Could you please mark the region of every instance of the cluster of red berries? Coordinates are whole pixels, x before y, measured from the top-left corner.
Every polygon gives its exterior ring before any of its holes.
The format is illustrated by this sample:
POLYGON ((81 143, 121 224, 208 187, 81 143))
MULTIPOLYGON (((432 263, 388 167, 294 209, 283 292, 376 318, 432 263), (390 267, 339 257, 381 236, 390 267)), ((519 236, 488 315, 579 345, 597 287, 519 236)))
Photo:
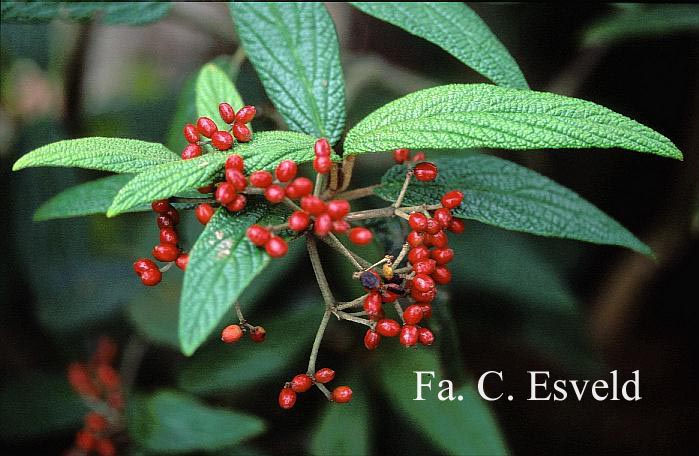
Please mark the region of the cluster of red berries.
MULTIPOLYGON (((322 368, 316 372, 313 376, 306 374, 298 374, 289 382, 285 383, 279 394, 278 402, 281 408, 286 409, 290 409, 295 405, 297 398, 297 393, 302 393, 307 391, 315 384, 324 384, 333 380, 335 376, 335 371, 329 368, 322 368)), ((339 403, 346 403, 351 401, 352 395, 352 391, 350 387, 346 386, 338 386, 332 391, 331 395, 332 401, 339 403)))
POLYGON ((184 160, 201 156, 203 152, 202 145, 209 144, 219 151, 230 150, 234 145, 234 139, 240 142, 249 142, 252 138, 252 131, 245 125, 254 119, 256 112, 255 106, 244 106, 236 113, 230 104, 224 102, 219 105, 219 113, 223 121, 230 126, 227 130, 219 130, 215 122, 207 117, 201 117, 197 120, 196 125, 187 123, 184 127, 183 132, 185 138, 189 144, 183 150, 181 155, 184 160), (202 140, 202 136, 209 139, 202 140))
POLYGON ((121 432, 120 425, 124 411, 124 404, 119 373, 112 367, 117 353, 117 347, 111 339, 104 337, 99 340, 96 350, 89 363, 71 363, 68 368, 68 378, 72 387, 94 410, 86 414, 83 428, 76 433, 74 447, 66 453, 70 455, 80 455, 93 454, 101 456, 112 456, 117 453, 112 439, 117 433, 121 432))
POLYGON ((253 326, 244 322, 239 325, 235 323, 224 328, 221 335, 221 339, 224 343, 231 344, 238 342, 243 337, 246 332, 249 332, 250 339, 254 342, 259 343, 264 342, 266 335, 266 330, 261 326, 253 326))
POLYGON ((418 152, 411 158, 410 155, 411 153, 409 149, 404 148, 401 148, 394 150, 393 155, 394 161, 398 164, 402 164, 409 160, 411 160, 414 162, 419 162, 425 160, 426 157, 424 152, 418 152))

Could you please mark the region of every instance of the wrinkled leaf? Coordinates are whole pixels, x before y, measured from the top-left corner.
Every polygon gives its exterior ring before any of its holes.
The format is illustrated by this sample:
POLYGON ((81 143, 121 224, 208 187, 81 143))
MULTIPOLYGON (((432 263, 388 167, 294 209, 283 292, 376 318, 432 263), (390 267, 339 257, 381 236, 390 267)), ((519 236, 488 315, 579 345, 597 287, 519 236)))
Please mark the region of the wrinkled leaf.
POLYGON ((157 21, 167 14, 171 7, 171 2, 59 2, 43 1, 39 2, 21 1, 3 1, 1 9, 3 22, 33 23, 49 21, 57 17, 79 21, 99 17, 104 24, 111 25, 123 24, 132 25, 143 25, 157 21))

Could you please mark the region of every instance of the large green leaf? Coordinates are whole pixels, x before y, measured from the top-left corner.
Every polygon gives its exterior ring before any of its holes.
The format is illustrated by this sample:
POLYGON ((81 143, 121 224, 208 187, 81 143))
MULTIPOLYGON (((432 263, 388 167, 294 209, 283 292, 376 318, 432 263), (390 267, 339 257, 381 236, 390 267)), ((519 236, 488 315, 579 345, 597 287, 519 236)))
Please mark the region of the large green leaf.
POLYGON ((479 148, 522 149, 551 148, 622 148, 682 159, 682 154, 669 139, 639 123, 592 102, 544 92, 515 89, 483 84, 453 84, 418 91, 387 104, 366 117, 348 133, 344 145, 345 152, 351 154, 384 151, 402 147, 432 149, 479 148))
POLYGON ((213 63, 208 63, 200 71, 197 77, 195 85, 197 115, 207 117, 213 120, 221 127, 226 124, 220 119, 218 107, 220 103, 225 102, 229 103, 236 111, 244 106, 244 102, 230 78, 220 67, 213 63))
POLYGON ((388 348, 381 354, 387 358, 378 363, 378 376, 388 403, 394 406, 397 413, 401 414, 407 422, 415 426, 415 430, 424 434, 438 448, 448 454, 506 454, 507 450, 494 418, 487 407, 486 403, 478 394, 473 385, 467 384, 454 391, 454 396, 462 398, 451 401, 439 401, 436 394, 442 389, 437 384, 444 378, 433 350, 426 348, 411 350, 396 347, 388 348), (416 371, 426 371, 436 373, 434 378, 424 375, 422 379, 423 383, 431 381, 432 391, 422 388, 422 396, 425 400, 416 400, 416 371))
POLYGON ((430 41, 451 54, 468 66, 499 85, 527 89, 528 85, 518 65, 503 45, 475 12, 463 3, 453 2, 351 2, 355 7, 368 14, 397 26, 415 35, 430 41))
POLYGON ((239 154, 245 159, 247 172, 264 169, 272 171, 281 160, 289 159, 301 163, 313 160, 314 156, 313 147, 315 139, 306 135, 290 132, 261 132, 254 134, 252 142, 239 144, 231 151, 210 153, 190 160, 180 160, 147 169, 134 177, 117 195, 107 213, 108 218, 117 215, 141 204, 164 198, 211 183, 212 179, 221 172, 228 155, 239 154))
POLYGON ((13 171, 31 167, 49 166, 56 167, 73 167, 109 171, 119 173, 135 173, 143 171, 147 167, 168 163, 178 160, 178 156, 161 144, 129 139, 117 138, 90 137, 78 139, 58 141, 38 148, 22 156, 13 166, 13 171))
POLYGON ((208 406, 192 396, 169 390, 162 390, 152 396, 145 398, 135 397, 135 404, 130 406, 128 424, 130 436, 140 445, 149 451, 175 453, 187 453, 199 450, 215 450, 230 446, 260 434, 265 431, 265 423, 257 417, 230 410, 208 406))
MULTIPOLYGON (((443 194, 456 188, 464 193, 464 202, 453 210, 454 216, 475 220, 502 228, 545 236, 575 239, 594 243, 623 246, 647 255, 651 254, 651 249, 614 220, 572 191, 535 172, 511 162, 491 156, 476 154, 466 157, 433 160, 440 171, 438 177, 430 183, 414 182, 408 188, 404 202, 408 205, 437 204, 443 194)), ((384 175, 381 185, 374 190, 377 195, 389 201, 395 201, 405 177, 406 167, 397 164, 384 175)))
POLYGON ((338 43, 332 19, 323 5, 317 2, 279 3, 275 2, 263 3, 229 2, 230 10, 237 28, 238 34, 250 60, 256 69, 268 95, 291 130, 302 132, 318 137, 326 137, 333 144, 339 140, 345 121, 344 81, 340 64, 338 43))
POLYGON ((125 24, 132 25, 142 25, 157 21, 167 14, 171 6, 171 2, 59 2, 43 1, 39 2, 21 1, 3 1, 1 8, 3 22, 35 23, 49 21, 57 17, 75 20, 87 20, 94 17, 98 14, 102 22, 109 25, 125 24))

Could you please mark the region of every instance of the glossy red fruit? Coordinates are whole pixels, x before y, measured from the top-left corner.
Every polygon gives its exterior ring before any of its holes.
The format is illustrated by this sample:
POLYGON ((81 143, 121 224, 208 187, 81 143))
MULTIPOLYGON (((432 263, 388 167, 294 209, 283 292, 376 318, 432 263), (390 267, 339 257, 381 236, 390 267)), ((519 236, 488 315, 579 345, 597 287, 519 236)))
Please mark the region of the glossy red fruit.
POLYGON ((188 143, 196 143, 199 139, 199 134, 198 134, 196 126, 189 123, 185 125, 183 129, 183 133, 185 138, 188 143))
POLYGON ((418 305, 414 304, 409 306, 404 310, 403 314, 403 318, 406 324, 411 325, 416 325, 422 320, 423 316, 423 309, 418 305))
POLYGON ((260 247, 263 246, 270 240, 271 236, 270 232, 265 228, 259 225, 255 224, 247 228, 246 233, 247 236, 253 244, 260 247))
POLYGON ((227 159, 225 165, 225 169, 235 169, 241 172, 244 172, 244 161, 243 157, 238 154, 231 154, 227 159))
POLYGON ((290 388, 283 388, 280 392, 279 396, 278 401, 280 407, 286 410, 291 409, 295 405, 297 398, 297 394, 290 388))
POLYGON ((108 420, 102 415, 93 411, 88 413, 85 417, 84 422, 84 427, 89 431, 95 433, 99 433, 103 431, 107 428, 108 424, 108 420))
POLYGON ((455 208, 460 205, 464 197, 463 193, 457 190, 452 190, 443 195, 441 199, 441 203, 444 208, 451 209, 455 208))
POLYGON ((446 248, 448 245, 448 237, 444 231, 440 231, 434 235, 426 234, 425 239, 425 245, 432 247, 442 248, 446 248))
POLYGON ((447 264, 453 259, 454 253, 452 249, 448 248, 438 248, 431 251, 431 258, 435 260, 436 264, 440 266, 447 264))
POLYGON ((334 221, 333 222, 333 226, 332 231, 335 233, 342 234, 347 232, 350 228, 350 227, 349 223, 344 220, 336 220, 334 221))
POLYGON ((324 384, 329 382, 333 380, 335 376, 335 371, 329 368, 323 368, 314 373, 315 382, 324 384))
POLYGON ((382 299, 382 302, 387 303, 391 303, 396 301, 401 295, 395 292, 388 290, 384 290, 381 295, 382 299))
POLYGON ((167 210, 163 215, 168 216, 172 221, 173 225, 175 225, 179 224, 180 219, 179 212, 175 208, 171 206, 167 210))
POLYGON ((350 204, 347 200, 341 199, 336 200, 332 200, 327 203, 327 212, 333 220, 339 220, 349 213, 350 209, 350 204))
POLYGON ((198 205, 195 209, 195 215, 198 220, 201 224, 206 225, 214 214, 215 210, 209 203, 203 203, 198 205))
POLYGON ((420 246, 424 244, 425 234, 425 233, 415 231, 411 231, 408 235, 406 239, 407 243, 412 247, 416 247, 420 246))
POLYGON ((369 350, 375 350, 379 346, 381 339, 381 335, 374 331, 370 329, 368 329, 364 337, 364 346, 369 350))
POLYGON ((233 138, 229 132, 222 130, 214 132, 211 136, 211 142, 212 146, 219 150, 223 151, 228 150, 232 147, 233 143, 233 138))
POLYGON ((352 390, 347 386, 338 386, 333 390, 332 395, 333 401, 337 403, 347 403, 351 401, 352 397, 352 390))
POLYGON ((415 301, 428 303, 433 301, 436 296, 436 288, 425 292, 417 290, 416 288, 412 288, 410 291, 411 296, 415 301))
POLYGON ((314 146, 314 150, 316 157, 329 157, 331 153, 331 148, 329 143, 326 138, 321 138, 316 141, 314 146))
POLYGON ((419 343, 425 346, 433 345, 435 339, 434 335, 430 329, 424 328, 418 328, 418 339, 419 343))
POLYGON ((411 249, 408 254, 408 259, 411 264, 414 264, 421 260, 426 260, 430 258, 430 252, 428 248, 424 246, 419 246, 411 249))
POLYGON ((160 243, 167 244, 177 244, 179 239, 178 240, 178 235, 176 230, 172 227, 167 227, 160 229, 159 237, 160 239, 160 243))
POLYGON ((417 164, 414 168, 414 172, 415 178, 419 181, 424 182, 433 181, 437 177, 438 173, 437 167, 433 163, 429 162, 422 162, 417 164))
POLYGON ((437 284, 441 285, 445 285, 451 282, 452 278, 452 274, 451 274, 450 270, 443 266, 437 266, 432 274, 432 277, 437 284))
POLYGON ((235 122, 242 124, 246 124, 250 122, 255 117, 256 113, 256 108, 251 105, 246 105, 239 110, 236 114, 235 118, 235 122))
POLYGON ((424 152, 418 152, 413 156, 412 161, 416 163, 417 163, 425 160, 426 156, 424 152))
POLYGON ((421 260, 413 264, 413 270, 418 274, 426 274, 431 275, 434 271, 436 266, 436 262, 430 258, 425 260, 421 260))
POLYGON ((372 242, 373 236, 372 232, 368 229, 364 227, 356 227, 351 229, 348 236, 350 241, 355 244, 360 245, 366 245, 372 242))
POLYGON ((188 144, 184 149, 181 154, 181 158, 184 160, 195 158, 201 156, 202 150, 200 146, 196 144, 188 144))
POLYGON ((250 337, 253 342, 258 343, 264 342, 266 338, 266 330, 261 326, 256 326, 250 330, 250 337))
POLYGON ((434 211, 433 217, 441 226, 444 229, 448 227, 452 219, 452 215, 450 210, 446 208, 440 208, 434 211))
POLYGON ((309 179, 305 177, 298 177, 289 184, 286 189, 286 194, 289 198, 294 199, 298 199, 310 194, 313 190, 313 182, 309 179))
POLYGON ((242 123, 235 123, 232 128, 232 132, 235 137, 239 142, 244 143, 251 141, 252 137, 252 133, 250 129, 246 125, 242 123))
POLYGON ((116 449, 113 443, 110 439, 105 438, 101 438, 96 440, 94 450, 99 456, 116 456, 116 449))
POLYGON ((234 343, 238 341, 242 338, 244 334, 242 329, 240 325, 235 324, 225 327, 222 331, 221 336, 221 340, 225 343, 230 344, 234 343))
POLYGON ((419 305, 422 310, 424 319, 428 319, 431 318, 432 314, 432 308, 431 304, 427 303, 416 302, 416 305, 419 305))
POLYGON ((187 253, 182 253, 184 254, 180 254, 176 260, 176 266, 183 271, 187 269, 186 268, 188 264, 189 258, 189 254, 187 253))
POLYGON ((369 317, 373 319, 379 316, 382 310, 382 300, 381 295, 377 292, 371 292, 366 297, 363 302, 363 308, 369 317))
POLYGON ((331 161, 330 157, 323 156, 319 156, 314 159, 313 164, 314 169, 317 173, 321 174, 325 174, 329 172, 332 165, 332 161, 331 161))
POLYGON ((198 188, 197 190, 199 193, 206 194, 212 193, 213 189, 214 189, 213 185, 206 185, 208 186, 203 186, 198 188))
POLYGON ((225 205, 226 209, 233 212, 237 212, 241 211, 245 208, 247 201, 246 196, 242 194, 237 194, 233 201, 225 205))
POLYGON ((157 224, 159 228, 169 227, 174 226, 176 225, 175 221, 169 216, 165 214, 162 214, 157 217, 157 224))
POLYGON ((423 214, 418 212, 415 212, 409 215, 409 224, 412 229, 417 232, 424 232, 427 228, 427 222, 428 218, 423 214))
POLYGON ((409 149, 401 148, 399 149, 394 150, 393 156, 394 160, 397 164, 401 164, 408 160, 410 153, 409 149))
POLYGON ((309 227, 310 222, 310 218, 309 214, 304 211, 295 211, 289 216, 288 221, 289 228, 295 231, 302 231, 309 227))
POLYGON ((298 374, 291 380, 290 384, 292 390, 297 393, 302 393, 308 391, 313 385, 313 381, 311 377, 306 374, 298 374))
POLYGON ((259 170, 261 171, 256 171, 250 174, 249 179, 250 184, 258 188, 265 188, 272 184, 273 180, 273 176, 270 172, 263 170, 259 170))
POLYGON ((326 236, 330 233, 333 227, 333 223, 331 218, 326 212, 317 217, 316 218, 313 227, 313 231, 316 235, 321 237, 326 236))
POLYGON ((264 192, 265 198, 270 202, 275 204, 283 201, 286 195, 284 188, 278 185, 274 184, 266 188, 264 192))
POLYGON ((164 262, 168 262, 175 261, 179 255, 180 251, 175 245, 169 244, 158 244, 153 248, 152 252, 152 256, 158 260, 164 262))
POLYGON ((150 269, 143 272, 140 276, 142 283, 147 286, 154 286, 158 284, 162 279, 162 272, 157 268, 153 268, 155 269, 150 269))
POLYGON ((433 219, 427 219, 427 223, 426 232, 429 234, 433 235, 437 233, 442 230, 442 226, 441 225, 437 220, 433 219))
POLYGON ((219 202, 224 205, 229 203, 235 199, 237 193, 235 187, 231 183, 227 182, 222 182, 218 187, 215 192, 215 199, 219 202))
POLYGON ((291 160, 282 160, 278 165, 275 171, 276 178, 281 182, 287 182, 294 178, 296 175, 298 168, 297 164, 291 160))
POLYGON ((398 335, 401 331, 401 327, 399 323, 392 319, 381 319, 377 321, 375 329, 381 336, 390 337, 394 337, 398 335))
POLYGON ((163 199, 161 200, 157 200, 152 202, 151 207, 153 211, 157 213, 162 214, 166 213, 171 207, 171 206, 168 199, 163 199))
POLYGON ((224 102, 219 104, 219 113, 222 119, 225 123, 230 124, 234 122, 236 115, 235 111, 231 105, 224 102))
POLYGON ((146 258, 142 258, 137 260, 133 264, 133 268, 135 272, 139 275, 144 272, 150 269, 158 269, 157 265, 151 260, 146 258))
POLYGON ((419 291, 426 292, 434 289, 435 285, 434 281, 429 275, 425 274, 416 274, 412 280, 412 286, 419 291))
POLYGON ((465 223, 462 219, 452 218, 451 222, 449 223, 448 230, 456 234, 460 234, 464 232, 465 228, 465 223))
POLYGON ((399 342, 406 347, 410 347, 415 345, 418 341, 418 328, 413 325, 405 324, 401 329, 399 337, 399 342))
POLYGON ((271 257, 275 258, 279 258, 284 256, 288 251, 288 246, 285 240, 280 237, 276 236, 272 236, 269 240, 265 245, 265 250, 271 257))
POLYGON ((210 139, 212 136, 218 129, 214 121, 207 117, 200 117, 197 121, 196 127, 198 132, 202 135, 210 139))
POLYGON ((327 208, 325 202, 318 197, 313 195, 308 195, 301 198, 300 204, 302 209, 312 215, 318 216, 326 212, 327 208))
POLYGON ((240 192, 244 191, 247 186, 247 180, 244 174, 240 171, 236 169, 230 168, 225 170, 225 177, 227 182, 233 185, 236 191, 240 192))

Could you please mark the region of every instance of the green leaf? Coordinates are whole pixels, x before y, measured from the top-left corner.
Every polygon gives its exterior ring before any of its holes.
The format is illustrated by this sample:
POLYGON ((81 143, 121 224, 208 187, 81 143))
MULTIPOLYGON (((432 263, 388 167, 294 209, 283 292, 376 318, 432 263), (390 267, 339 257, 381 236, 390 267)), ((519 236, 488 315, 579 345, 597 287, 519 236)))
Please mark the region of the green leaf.
POLYGON ((323 313, 322 306, 322 299, 319 294, 312 297, 304 294, 304 299, 293 302, 292 310, 282 313, 264 325, 268 334, 264 344, 246 347, 233 347, 223 344, 218 344, 204 348, 191 359, 181 370, 178 380, 179 387, 197 394, 209 394, 224 391, 241 391, 255 386, 264 381, 277 379, 281 372, 286 369, 302 354, 308 352, 317 328, 315 324, 320 322, 323 313))
POLYGON ((291 130, 307 133, 315 137, 326 137, 333 145, 338 141, 344 128, 345 118, 344 81, 340 64, 338 43, 333 21, 322 3, 314 2, 282 3, 273 2, 263 3, 229 2, 229 7, 237 28, 238 34, 250 60, 256 69, 268 95, 291 130))
POLYGON ((624 40, 651 37, 661 37, 678 33, 691 32, 695 33, 699 32, 699 7, 695 5, 676 5, 645 5, 637 8, 621 10, 607 16, 593 23, 588 27, 583 36, 583 42, 585 46, 610 45, 624 40))
MULTIPOLYGON (((652 255, 651 249, 617 222, 572 191, 535 172, 511 162, 491 156, 476 154, 467 157, 438 159, 434 161, 440 171, 438 177, 432 182, 414 182, 409 185, 403 205, 438 204, 442 195, 451 190, 458 189, 464 193, 464 202, 452 212, 457 217, 475 220, 502 228, 545 236, 575 239, 594 243, 623 246, 647 255, 652 255)), ((383 177, 381 185, 374 190, 377 195, 388 201, 395 201, 405 178, 406 168, 400 164, 390 169, 383 177)))
POLYGON ((421 149, 489 148, 513 149, 560 148, 621 148, 681 159, 683 155, 669 139, 641 124, 592 102, 544 92, 514 89, 482 84, 453 84, 418 91, 387 104, 366 117, 347 134, 344 146, 345 152, 351 154, 385 151, 403 147, 421 149))
POLYGON ((220 125, 225 125, 220 118, 218 107, 221 102, 227 102, 237 111, 244 106, 244 102, 230 78, 220 67, 213 63, 208 63, 200 71, 197 77, 195 85, 197 115, 208 117, 216 122, 220 125))
POLYGON ((245 159, 247 172, 263 169, 273 171, 280 161, 288 159, 301 163, 313 160, 314 156, 313 147, 315 141, 311 136, 290 132, 262 132, 254 134, 252 142, 237 145, 230 151, 209 153, 190 160, 179 160, 150 168, 138 174, 119 191, 107 213, 108 218, 117 215, 141 204, 149 203, 155 200, 169 197, 184 191, 191 190, 211 183, 213 178, 222 171, 227 157, 233 153, 239 154, 245 159))
POLYGON ((109 171, 119 173, 138 173, 149 167, 179 160, 181 158, 161 144, 129 139, 117 138, 91 137, 78 139, 58 141, 41 147, 26 154, 16 161, 13 167, 13 171, 31 167, 49 166, 54 167, 73 167, 109 171))
POLYGON ((435 44, 451 54, 465 64, 497 84, 510 87, 527 89, 528 85, 519 67, 507 50, 478 15, 463 3, 449 2, 351 2, 351 4, 365 13, 392 24, 435 44))
POLYGON ((463 400, 439 401, 436 396, 440 389, 438 382, 443 379, 438 359, 432 350, 406 350, 401 347, 387 348, 382 355, 387 357, 382 362, 378 362, 378 376, 388 403, 395 407, 395 411, 403 416, 406 421, 414 426, 416 431, 423 433, 438 448, 448 454, 506 454, 507 450, 495 420, 485 403, 470 383, 454 391, 455 396, 461 396, 463 400), (432 381, 432 391, 423 388, 423 401, 415 400, 417 395, 415 371, 435 371, 435 377, 422 376, 424 382, 432 381))
POLYGON ((230 410, 208 406, 191 396, 174 391, 162 390, 147 398, 136 398, 136 404, 129 407, 129 434, 140 445, 148 450, 158 452, 185 453, 200 450, 215 450, 230 446, 263 433, 265 429, 265 423, 257 417, 230 410))
POLYGON ((154 22, 160 19, 168 13, 171 6, 171 2, 58 2, 2 1, 2 22, 35 23, 49 21, 56 17, 80 21, 89 20, 99 14, 102 23, 109 25, 125 24, 132 25, 142 25, 154 22))

